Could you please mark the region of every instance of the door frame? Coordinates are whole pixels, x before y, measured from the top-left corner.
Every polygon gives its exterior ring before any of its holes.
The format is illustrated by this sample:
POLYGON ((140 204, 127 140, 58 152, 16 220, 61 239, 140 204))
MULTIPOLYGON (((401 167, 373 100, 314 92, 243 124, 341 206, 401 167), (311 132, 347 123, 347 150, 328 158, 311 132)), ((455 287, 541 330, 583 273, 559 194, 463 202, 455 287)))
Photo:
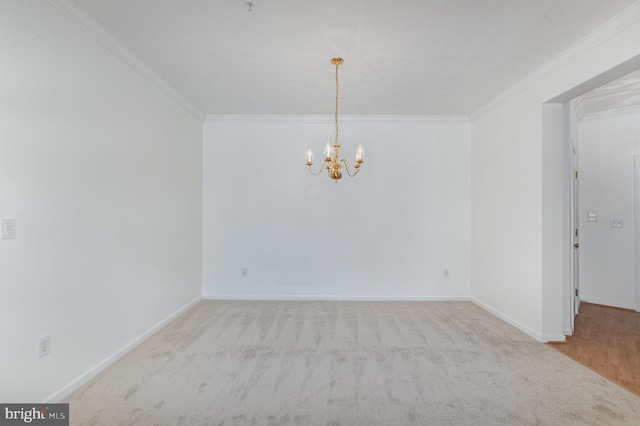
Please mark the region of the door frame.
POLYGON ((635 310, 640 313, 640 263, 639 259, 640 251, 640 155, 635 155, 634 158, 634 229, 635 251, 634 255, 635 267, 635 310))
MULTIPOLYGON (((580 206, 579 201, 579 195, 578 136, 577 134, 570 137, 571 146, 570 146, 572 158, 571 161, 571 181, 570 190, 571 196, 570 201, 571 205, 570 212, 570 224, 571 240, 570 257, 571 261, 570 272, 571 289, 570 294, 570 324, 571 334, 573 334, 575 327, 575 318, 579 311, 580 306, 579 283, 579 243, 580 239, 579 234, 579 210, 580 206)), ((576 133, 579 130, 575 129, 576 133)))

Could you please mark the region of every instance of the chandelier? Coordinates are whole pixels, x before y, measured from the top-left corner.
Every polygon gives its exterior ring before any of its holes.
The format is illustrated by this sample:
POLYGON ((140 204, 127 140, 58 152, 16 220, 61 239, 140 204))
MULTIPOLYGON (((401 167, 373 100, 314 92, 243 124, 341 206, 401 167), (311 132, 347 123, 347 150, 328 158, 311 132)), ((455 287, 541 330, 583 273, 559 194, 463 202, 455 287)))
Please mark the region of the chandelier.
POLYGON ((329 138, 324 151, 324 159, 321 167, 316 174, 310 169, 313 164, 313 154, 311 148, 307 149, 306 160, 306 164, 309 168, 309 172, 314 175, 319 175, 326 167, 329 177, 336 182, 342 178, 342 165, 344 164, 347 174, 352 177, 356 175, 360 170, 361 165, 364 161, 364 149, 362 144, 359 145, 355 156, 355 161, 353 167, 353 171, 346 160, 339 157, 339 152, 340 146, 338 140, 339 129, 338 128, 338 68, 344 61, 341 57, 336 57, 330 60, 335 67, 336 93, 335 116, 335 137, 333 147, 331 144, 331 138, 329 138))

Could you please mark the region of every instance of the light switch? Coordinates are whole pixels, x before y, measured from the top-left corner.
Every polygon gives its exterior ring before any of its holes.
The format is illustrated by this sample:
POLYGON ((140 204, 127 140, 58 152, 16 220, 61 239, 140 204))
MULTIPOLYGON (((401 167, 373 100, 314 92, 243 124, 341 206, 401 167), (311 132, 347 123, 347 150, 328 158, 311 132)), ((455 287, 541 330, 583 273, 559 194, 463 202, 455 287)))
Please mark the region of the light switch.
POLYGON ((611 218, 610 221, 610 228, 623 228, 623 223, 622 219, 618 218, 611 218))
POLYGON ((598 217, 598 213, 597 210, 588 210, 588 216, 587 214, 588 222, 597 222, 598 217))
POLYGON ((13 218, 2 218, 1 223, 2 221, 2 230, 1 239, 14 239, 16 231, 15 226, 15 219, 13 218))

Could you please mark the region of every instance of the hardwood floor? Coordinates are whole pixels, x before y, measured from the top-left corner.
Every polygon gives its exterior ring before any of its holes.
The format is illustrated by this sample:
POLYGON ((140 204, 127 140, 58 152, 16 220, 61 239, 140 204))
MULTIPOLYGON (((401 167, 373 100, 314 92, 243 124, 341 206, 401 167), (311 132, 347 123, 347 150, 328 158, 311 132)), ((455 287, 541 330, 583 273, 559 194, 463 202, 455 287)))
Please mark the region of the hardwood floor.
POLYGON ((552 347, 614 382, 640 396, 640 313, 635 311, 587 303, 582 302, 580 312, 576 317, 574 336, 567 336, 567 343, 549 343, 552 347))

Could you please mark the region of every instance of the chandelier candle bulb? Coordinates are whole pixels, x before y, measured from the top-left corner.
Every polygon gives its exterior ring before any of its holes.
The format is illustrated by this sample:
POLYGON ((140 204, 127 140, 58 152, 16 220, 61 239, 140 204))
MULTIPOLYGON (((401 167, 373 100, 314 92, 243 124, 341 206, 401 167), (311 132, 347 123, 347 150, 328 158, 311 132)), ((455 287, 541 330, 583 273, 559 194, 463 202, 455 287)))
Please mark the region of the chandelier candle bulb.
POLYGON ((361 143, 358 147, 356 154, 356 162, 361 163, 365 160, 363 160, 364 156, 364 149, 362 144, 361 143))
POLYGON ((309 165, 313 165, 313 154, 311 148, 308 148, 306 155, 306 164, 309 165))
POLYGON ((326 161, 330 160, 332 156, 332 149, 330 143, 331 142, 327 142, 324 152, 326 161))

